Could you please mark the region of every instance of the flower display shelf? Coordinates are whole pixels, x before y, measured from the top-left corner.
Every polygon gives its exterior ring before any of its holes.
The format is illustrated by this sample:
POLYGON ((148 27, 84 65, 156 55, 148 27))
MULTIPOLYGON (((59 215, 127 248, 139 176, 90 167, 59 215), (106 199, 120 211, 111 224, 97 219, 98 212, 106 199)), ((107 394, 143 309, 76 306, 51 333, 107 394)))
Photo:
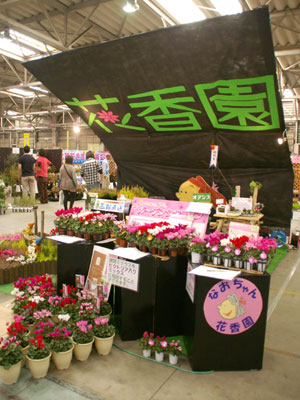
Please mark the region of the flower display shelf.
POLYGON ((209 267, 225 269, 237 271, 242 271, 244 273, 258 275, 262 275, 265 273, 255 270, 246 270, 245 268, 227 267, 223 266, 225 265, 217 265, 209 263, 204 263, 205 266, 209 266, 209 267))
POLYGON ((48 261, 37 262, 22 264, 19 262, 11 262, 9 263, 5 261, 0 262, 0 285, 4 284, 11 283, 15 281, 20 277, 28 277, 38 275, 42 275, 46 273, 53 274, 57 273, 57 260, 50 260, 48 261))

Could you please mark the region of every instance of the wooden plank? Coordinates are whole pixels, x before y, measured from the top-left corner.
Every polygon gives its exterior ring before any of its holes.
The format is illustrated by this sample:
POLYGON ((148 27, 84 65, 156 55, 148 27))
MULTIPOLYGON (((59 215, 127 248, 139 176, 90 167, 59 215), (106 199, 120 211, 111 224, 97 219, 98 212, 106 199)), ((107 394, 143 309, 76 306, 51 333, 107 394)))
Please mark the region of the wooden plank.
POLYGON ((255 270, 246 270, 242 268, 229 267, 225 267, 222 265, 216 265, 208 263, 204 263, 204 266, 206 266, 223 269, 238 271, 240 271, 247 274, 262 275, 264 274, 264 272, 260 272, 255 270))

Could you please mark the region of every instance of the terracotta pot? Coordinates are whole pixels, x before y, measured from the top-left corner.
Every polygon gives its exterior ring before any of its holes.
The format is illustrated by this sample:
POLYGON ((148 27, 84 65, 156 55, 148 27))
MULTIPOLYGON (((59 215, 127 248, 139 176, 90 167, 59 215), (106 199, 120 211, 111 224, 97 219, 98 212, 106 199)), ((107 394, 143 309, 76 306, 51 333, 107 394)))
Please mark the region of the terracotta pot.
POLYGON ((32 359, 26 355, 26 359, 27 365, 33 377, 33 378, 38 379, 42 378, 46 376, 49 368, 50 363, 51 353, 47 357, 38 360, 32 359))
POLYGON ((89 233, 84 233, 83 235, 84 239, 89 240, 91 239, 91 234, 89 233))
POLYGON ((63 228, 58 228, 58 232, 60 235, 64 235, 66 232, 67 231, 63 228))
POLYGON ((80 344, 73 341, 74 345, 74 355, 77 360, 81 361, 85 361, 88 359, 91 352, 94 340, 94 338, 91 342, 84 344, 80 344))
POLYGON ((129 242, 128 245, 128 247, 137 247, 136 243, 132 242, 129 242))
POLYGON ((71 230, 67 230, 67 235, 70 236, 74 236, 75 234, 75 232, 71 230))
POLYGON ((94 338, 95 340, 95 346, 97 351, 99 355, 107 355, 110 353, 113 343, 113 341, 115 334, 113 336, 106 338, 100 338, 95 336, 94 338))
POLYGON ((185 249, 183 248, 178 248, 177 253, 179 255, 184 255, 184 253, 185 249))
POLYGON ((83 238, 83 233, 79 232, 77 232, 76 235, 76 237, 81 238, 83 238))
POLYGON ((99 234, 92 234, 92 238, 94 242, 95 240, 95 242, 101 240, 99 238, 99 234))
POLYGON ((167 254, 167 250, 165 249, 158 249, 158 255, 162 256, 166 256, 167 254))
POLYGON ((141 247, 140 245, 140 250, 144 252, 148 252, 148 247, 146 245, 142 245, 141 247))
POLYGON ((13 384, 17 382, 20 374, 21 368, 21 361, 19 361, 19 362, 13 365, 8 369, 4 369, 4 367, 2 366, 0 366, 0 377, 2 381, 3 384, 9 385, 13 384))
POLYGON ((53 352, 52 355, 52 359, 57 369, 60 370, 68 369, 71 363, 72 358, 73 354, 73 350, 74 346, 72 346, 72 348, 64 352, 53 352))
POLYGON ((119 242, 119 246, 122 247, 127 247, 127 240, 124 239, 120 239, 119 242))
POLYGON ((177 253, 177 248, 170 248, 168 249, 169 253, 169 256, 172 257, 177 257, 178 251, 177 253))
POLYGON ((154 247, 152 248, 151 249, 151 254, 156 255, 157 253, 157 251, 158 249, 154 247))
POLYGON ((103 238, 104 240, 109 238, 110 236, 110 232, 105 232, 107 233, 103 233, 103 238))

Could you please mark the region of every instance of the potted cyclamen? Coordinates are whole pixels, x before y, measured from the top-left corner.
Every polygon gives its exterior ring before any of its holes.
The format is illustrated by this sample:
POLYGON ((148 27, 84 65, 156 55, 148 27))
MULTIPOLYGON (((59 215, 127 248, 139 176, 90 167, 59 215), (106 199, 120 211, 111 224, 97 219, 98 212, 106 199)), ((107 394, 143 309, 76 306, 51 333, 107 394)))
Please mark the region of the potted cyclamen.
POLYGON ((72 332, 65 327, 55 327, 53 331, 48 333, 49 337, 51 338, 50 347, 52 354, 52 358, 57 369, 61 370, 68 369, 70 365, 72 359, 73 351, 74 346, 70 338, 72 332))
POLYGON ((9 337, 15 337, 16 341, 20 342, 21 350, 23 354, 24 357, 21 363, 21 367, 25 365, 25 357, 28 351, 29 347, 29 332, 27 328, 22 322, 25 318, 16 314, 15 313, 13 317, 15 321, 8 325, 7 332, 9 337))
POLYGON ((155 340, 154 348, 155 352, 155 357, 156 361, 162 362, 164 358, 164 354, 167 350, 168 344, 165 337, 160 338, 158 335, 155 340))
POLYGON ((191 241, 188 246, 188 251, 191 255, 191 261, 192 263, 203 264, 204 262, 204 257, 206 249, 205 244, 206 244, 205 240, 199 237, 193 237, 191 241))
POLYGON ((85 361, 88 359, 91 352, 94 339, 93 335, 92 324, 87 323, 89 321, 81 320, 76 322, 75 326, 73 330, 72 340, 74 344, 74 355, 77 360, 81 361, 85 361))
POLYGON ((221 258, 219 246, 218 244, 213 244, 215 245, 211 246, 212 262, 215 265, 220 265, 221 263, 221 258))
POLYGON ((17 341, 15 337, 11 337, 5 340, 2 336, 0 339, 0 377, 3 383, 7 385, 11 384, 16 383, 19 377, 21 369, 21 362, 23 358, 23 354, 21 350, 20 341, 17 341))
POLYGON ((51 353, 49 347, 44 343, 42 335, 36 335, 36 338, 30 339, 30 346, 27 355, 26 354, 27 365, 34 379, 38 379, 42 378, 46 376, 49 368, 50 363, 51 353))
POLYGON ((155 342, 153 339, 154 335, 153 333, 149 333, 146 331, 145 331, 141 339, 139 339, 139 344, 142 348, 143 352, 143 356, 149 358, 151 355, 151 350, 153 349, 155 342))
POLYGON ((108 318, 109 321, 110 317, 110 316, 112 312, 112 308, 110 304, 111 303, 109 303, 105 301, 101 301, 100 306, 100 316, 103 318, 108 318))
POLYGON ((100 316, 94 319, 94 326, 93 330, 94 334, 95 344, 96 349, 99 355, 108 355, 110 352, 113 344, 113 340, 115 335, 115 327, 112 325, 108 324, 109 320, 108 318, 104 318, 100 316))
POLYGON ((234 252, 231 246, 230 240, 227 238, 225 239, 223 239, 220 243, 220 254, 222 257, 222 262, 225 267, 231 267, 232 265, 233 258, 234 254, 234 252))
POLYGON ((175 340, 172 340, 168 345, 167 351, 169 355, 169 363, 173 365, 176 365, 178 361, 178 357, 182 352, 182 348, 180 345, 180 340, 177 340, 175 343, 175 340))

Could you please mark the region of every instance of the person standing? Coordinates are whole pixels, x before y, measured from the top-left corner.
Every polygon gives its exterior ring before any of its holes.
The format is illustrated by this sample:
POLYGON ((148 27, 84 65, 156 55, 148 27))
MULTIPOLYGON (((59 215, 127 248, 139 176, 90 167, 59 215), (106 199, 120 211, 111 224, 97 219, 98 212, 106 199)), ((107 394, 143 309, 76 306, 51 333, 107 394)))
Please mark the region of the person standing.
POLYGON ((39 156, 36 161, 35 168, 36 174, 35 174, 37 182, 38 190, 41 204, 45 204, 48 203, 47 183, 48 181, 48 166, 52 165, 52 163, 46 158, 46 154, 44 149, 40 149, 38 152, 39 156))
POLYGON ((117 186, 117 179, 116 166, 115 162, 113 158, 109 153, 106 157, 109 164, 109 179, 110 183, 112 183, 114 188, 118 187, 117 186))
POLYGON ((103 175, 102 184, 102 189, 108 190, 110 181, 109 174, 109 164, 107 158, 106 160, 106 155, 104 155, 104 159, 102 161, 102 171, 103 175))
POLYGON ((72 208, 75 200, 76 195, 76 191, 77 181, 75 168, 73 166, 73 157, 70 155, 66 156, 64 165, 61 166, 59 174, 60 184, 60 189, 63 190, 64 198, 63 202, 65 211, 72 208), (69 207, 67 206, 69 201, 69 207))
POLYGON ((19 181, 21 181, 23 193, 23 197, 27 197, 30 196, 34 201, 35 197, 35 187, 34 169, 34 165, 36 161, 34 157, 30 153, 29 155, 30 150, 30 146, 24 146, 24 153, 18 160, 18 175, 19 181))
POLYGON ((99 162, 95 159, 94 154, 91 150, 86 153, 86 160, 82 165, 80 171, 80 173, 84 180, 86 184, 86 188, 87 190, 94 189, 100 189, 100 175, 102 171, 99 162))

